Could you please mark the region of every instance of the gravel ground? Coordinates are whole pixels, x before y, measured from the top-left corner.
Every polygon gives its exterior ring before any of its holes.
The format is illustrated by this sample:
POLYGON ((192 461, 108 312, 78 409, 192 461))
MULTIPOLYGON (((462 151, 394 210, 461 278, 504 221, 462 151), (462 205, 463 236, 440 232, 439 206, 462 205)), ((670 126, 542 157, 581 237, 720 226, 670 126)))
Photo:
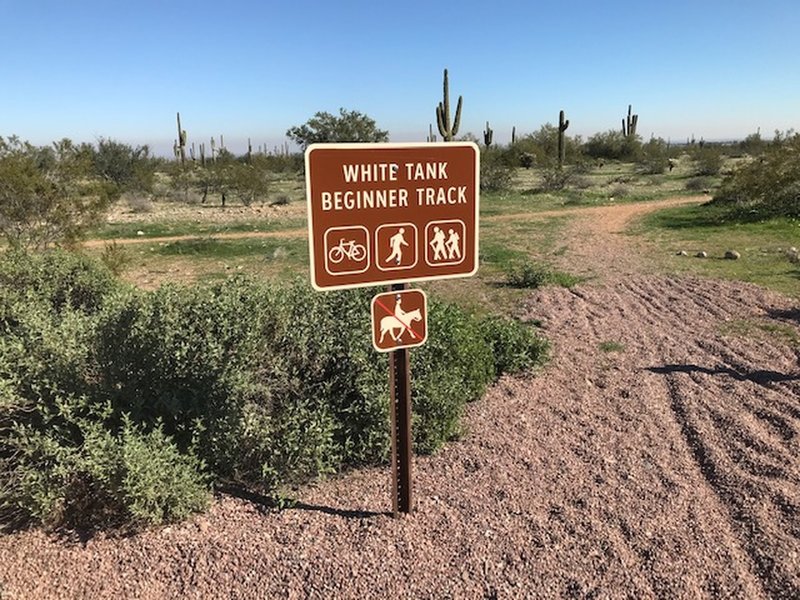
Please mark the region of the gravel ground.
MULTIPOLYGON (((788 299, 747 284, 646 275, 643 266, 621 260, 624 277, 610 276, 574 289, 548 289, 532 293, 520 308, 522 318, 540 320, 554 345, 554 360, 536 377, 504 378, 466 412, 466 435, 435 456, 414 460, 415 512, 398 520, 389 516, 390 482, 387 468, 365 469, 299 490, 299 506, 277 513, 255 502, 223 495, 208 512, 184 523, 123 538, 99 534, 87 540, 32 529, 0 537, 0 598, 21 598, 800 598, 800 351, 773 330, 800 331, 800 310, 788 299), (736 335, 745 322, 749 336, 736 335)), ((604 250, 584 258, 597 270, 608 267, 627 241, 613 235, 616 220, 590 230, 604 250)))

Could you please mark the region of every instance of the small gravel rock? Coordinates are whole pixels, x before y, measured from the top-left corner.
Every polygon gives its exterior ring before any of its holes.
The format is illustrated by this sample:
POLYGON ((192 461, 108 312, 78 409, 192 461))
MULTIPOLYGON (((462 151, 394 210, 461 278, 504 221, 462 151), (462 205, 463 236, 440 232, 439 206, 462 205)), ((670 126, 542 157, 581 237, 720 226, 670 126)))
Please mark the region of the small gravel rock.
POLYGON ((724 258, 730 260, 737 260, 741 257, 740 253, 734 250, 727 250, 724 255, 724 258))

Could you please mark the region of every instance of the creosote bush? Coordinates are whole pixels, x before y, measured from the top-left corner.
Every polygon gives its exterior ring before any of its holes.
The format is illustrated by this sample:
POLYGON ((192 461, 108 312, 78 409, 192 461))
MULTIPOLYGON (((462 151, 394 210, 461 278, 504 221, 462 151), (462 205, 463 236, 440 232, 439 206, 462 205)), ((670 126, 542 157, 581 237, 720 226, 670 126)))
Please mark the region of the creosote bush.
MULTIPOLYGON (((370 291, 315 293, 305 283, 277 286, 237 277, 214 285, 183 287, 168 285, 150 293, 119 285, 104 266, 66 253, 41 256, 7 255, 0 265, 0 282, 19 282, 0 287, 0 524, 35 521, 49 525, 136 526, 179 519, 206 506, 212 485, 233 483, 273 494, 283 486, 354 466, 384 462, 389 452, 388 360, 371 348, 368 319, 370 291)), ((428 311, 432 333, 427 344, 412 353, 415 449, 430 453, 459 433, 459 420, 466 402, 477 399, 500 373, 527 368, 544 361, 547 346, 528 327, 513 321, 480 320, 455 306, 432 300, 428 311)))
POLYGON ((783 136, 776 131, 776 138, 763 152, 759 157, 748 161, 723 177, 719 192, 715 194, 713 203, 731 208, 731 216, 740 219, 759 219, 783 216, 793 218, 800 217, 800 134, 789 132, 783 136))
POLYGON ((563 287, 572 287, 578 284, 581 280, 581 278, 571 274, 555 270, 547 266, 526 260, 510 264, 506 271, 506 284, 511 287, 518 288, 538 288, 547 285, 555 285, 563 287))

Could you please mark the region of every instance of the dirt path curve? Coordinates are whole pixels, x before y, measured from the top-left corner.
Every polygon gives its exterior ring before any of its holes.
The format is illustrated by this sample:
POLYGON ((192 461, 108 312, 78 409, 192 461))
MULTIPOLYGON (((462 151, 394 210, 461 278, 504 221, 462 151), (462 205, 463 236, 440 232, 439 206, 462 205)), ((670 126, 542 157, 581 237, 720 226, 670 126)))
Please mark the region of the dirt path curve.
MULTIPOLYGON (((601 215, 610 223, 616 222, 623 223, 633 216, 658 208, 702 201, 708 198, 704 196, 695 196, 691 197, 679 197, 662 200, 608 206, 583 208, 579 207, 530 213, 524 213, 484 217, 485 221, 542 218, 566 215, 582 214, 589 218, 601 215)), ((198 235, 185 235, 150 237, 125 238, 113 240, 120 245, 170 243, 195 239, 202 237, 211 237, 222 240, 273 238, 286 238, 305 237, 308 233, 307 227, 302 227, 277 231, 261 232, 227 232, 198 235)), ((84 240, 81 244, 83 248, 99 248, 112 241, 107 239, 84 240)))
MULTIPOLYGON (((34 531, 0 537, 0 591, 3 598, 560 598, 800 598, 800 373, 797 349, 766 332, 777 326, 800 332, 800 310, 789 299, 748 284, 641 274, 633 261, 630 274, 568 289, 544 289, 530 294, 519 308, 522 318, 541 321, 553 344, 553 361, 536 377, 504 378, 466 411, 466 435, 435 456, 414 460, 415 513, 397 521, 383 513, 390 506, 388 469, 368 468, 299 491, 299 507, 275 513, 245 500, 223 496, 210 511, 187 522, 118 540, 99 535, 81 544, 34 531), (763 335, 743 337, 725 333, 742 321, 762 325, 763 335)), ((577 221, 566 241, 572 250, 590 238, 594 245, 618 249, 594 265, 619 266, 619 252, 630 252, 629 237, 617 235, 625 221, 614 208, 577 221)))

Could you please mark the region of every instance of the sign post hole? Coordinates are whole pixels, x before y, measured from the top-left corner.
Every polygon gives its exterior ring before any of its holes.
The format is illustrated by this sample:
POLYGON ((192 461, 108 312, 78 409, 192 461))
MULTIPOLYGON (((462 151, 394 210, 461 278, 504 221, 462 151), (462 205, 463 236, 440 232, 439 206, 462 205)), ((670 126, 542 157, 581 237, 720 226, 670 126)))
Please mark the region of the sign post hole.
MULTIPOLYGON (((391 434, 393 509, 394 517, 402 513, 409 514, 412 509, 412 492, 411 473, 412 451, 411 420, 411 385, 409 348, 401 348, 390 352, 389 374, 391 401, 391 434)), ((407 289, 406 283, 391 284, 391 291, 400 292, 407 289)))

